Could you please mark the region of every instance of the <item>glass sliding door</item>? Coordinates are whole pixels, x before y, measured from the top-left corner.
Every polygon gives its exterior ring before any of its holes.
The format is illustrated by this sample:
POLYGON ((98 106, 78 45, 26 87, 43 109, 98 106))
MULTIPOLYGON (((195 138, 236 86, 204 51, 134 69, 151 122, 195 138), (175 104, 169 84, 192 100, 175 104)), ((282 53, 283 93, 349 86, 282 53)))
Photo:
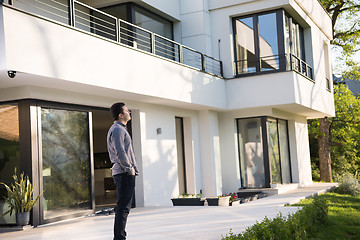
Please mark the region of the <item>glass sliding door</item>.
POLYGON ((280 153, 279 144, 278 132, 276 119, 270 119, 270 117, 267 121, 268 146, 269 157, 271 172, 271 183, 282 183, 281 176, 280 153))
POLYGON ((239 149, 240 170, 241 178, 241 184, 242 188, 255 188, 270 187, 270 183, 278 183, 283 184, 292 182, 291 175, 290 157, 288 136, 287 121, 268 117, 257 117, 259 118, 237 119, 237 130, 239 149))
MULTIPOLYGON (((17 104, 5 104, 0 106, 0 181, 5 183, 9 185, 13 180, 12 175, 14 174, 14 170, 16 167, 19 174, 20 162, 20 153, 19 130, 19 112, 17 104)), ((9 214, 2 216, 1 215, 9 209, 9 205, 5 204, 4 199, 7 195, 6 188, 2 185, 0 185, 0 224, 15 224, 15 215, 10 216, 9 214)))
POLYGON ((44 195, 43 208, 44 220, 72 214, 91 209, 91 188, 89 126, 88 113, 86 112, 63 110, 47 108, 41 108, 41 134, 42 156, 42 172, 44 195))
POLYGON ((242 183, 242 187, 247 188, 258 188, 265 187, 265 176, 264 165, 263 146, 262 135, 261 118, 254 118, 250 119, 237 119, 238 131, 239 150, 240 158, 241 175, 242 183))
POLYGON ((278 124, 279 139, 280 153, 281 164, 282 182, 285 183, 291 183, 291 175, 290 162, 289 149, 288 136, 287 125, 287 121, 278 119, 278 124))
POLYGON ((184 139, 183 122, 183 118, 179 117, 175 117, 176 133, 176 138, 178 167, 178 172, 179 190, 179 194, 187 193, 186 174, 186 167, 184 149, 184 139))

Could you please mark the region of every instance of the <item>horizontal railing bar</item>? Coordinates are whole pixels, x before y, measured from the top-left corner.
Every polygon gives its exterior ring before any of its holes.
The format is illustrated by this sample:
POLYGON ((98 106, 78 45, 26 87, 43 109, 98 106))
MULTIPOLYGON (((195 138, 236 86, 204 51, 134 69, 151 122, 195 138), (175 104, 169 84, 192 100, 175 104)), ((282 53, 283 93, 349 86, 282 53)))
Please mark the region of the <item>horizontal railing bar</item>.
MULTIPOLYGON (((133 36, 122 32, 119 34, 124 35, 125 35, 126 38, 132 38, 134 42, 136 40, 137 41, 144 42, 150 44, 150 43, 145 40, 143 40, 139 38, 136 38, 133 36)), ((120 37, 122 39, 126 39, 124 37, 120 37)))
POLYGON ((129 47, 132 43, 136 42, 137 46, 138 46, 149 49, 150 51, 151 49, 151 47, 140 43, 139 42, 139 45, 137 41, 125 38, 120 38, 120 42, 124 42, 124 41, 128 43, 125 45, 129 45, 129 47))
POLYGON ((168 48, 165 48, 169 46, 166 45, 160 46, 161 45, 156 45, 157 50, 158 49, 162 49, 168 51, 174 52, 175 54, 176 50, 175 48, 171 48, 170 45, 168 50, 168 48), (166 46, 166 47, 162 47, 165 46, 166 46))
POLYGON ((116 32, 115 30, 115 34, 113 34, 109 32, 104 31, 97 28, 91 27, 93 26, 86 25, 80 22, 76 21, 75 24, 83 25, 84 26, 89 28, 93 30, 95 30, 99 32, 101 32, 108 35, 115 37, 116 37, 116 32))
POLYGON ((117 18, 111 15, 101 11, 97 9, 83 3, 78 1, 74 0, 74 3, 78 4, 84 7, 92 10, 102 14, 108 17, 113 18, 116 22, 117 18))
MULTIPOLYGON (((54 0, 50 0, 50 1, 55 3, 61 6, 63 6, 67 8, 68 8, 68 5, 62 3, 54 0)), ((34 1, 44 4, 46 4, 44 2, 37 0, 34 1)))
MULTIPOLYGON (((82 11, 75 8, 75 12, 78 12, 85 15, 90 17, 91 18, 95 18, 93 19, 99 20, 110 25, 111 26, 116 27, 116 20, 115 18, 115 23, 113 23, 104 19, 97 17, 82 11)), ((94 22, 83 17, 80 17, 79 14, 75 14, 75 17, 77 17, 85 20, 89 22, 94 22)))
MULTIPOLYGON (((164 43, 155 39, 155 42, 163 46, 166 46, 171 48, 175 50, 177 48, 170 45, 167 45, 167 43, 164 43)), ((178 46, 180 45, 176 44, 177 47, 180 47, 178 46)), ((171 43, 169 44, 175 44, 173 43, 169 42, 171 43)))
POLYGON ((154 36, 162 39, 177 45, 181 45, 180 44, 172 40, 162 36, 155 33, 154 32, 154 36))
MULTIPOLYGON (((151 39, 151 36, 150 33, 148 33, 150 36, 147 36, 142 34, 135 31, 133 31, 127 28, 123 27, 120 26, 120 30, 123 30, 130 33, 131 34, 135 34, 145 38, 149 40, 151 39)), ((127 34, 122 31, 119 32, 122 34, 127 34)))
MULTIPOLYGON (((54 6, 38 0, 34 0, 37 2, 48 7, 55 9, 61 12, 63 12, 67 14, 67 11, 64 10, 60 8, 58 8, 54 6)), ((52 0, 52 2, 53 2, 61 6, 65 6, 67 8, 68 6, 52 0)), ((21 3, 25 4, 24 2, 21 3)))
POLYGON ((124 29, 129 33, 125 33, 125 31, 120 31, 120 34, 122 34, 128 37, 137 38, 142 40, 140 41, 145 41, 146 43, 146 40, 150 40, 151 38, 145 35, 143 35, 139 33, 132 31, 124 29), (138 35, 142 37, 143 38, 145 38, 145 40, 135 36, 133 35, 138 35))
POLYGON ((177 59, 177 57, 176 56, 169 53, 164 52, 160 52, 156 51, 156 55, 162 56, 163 55, 168 56, 172 58, 177 59), (160 53, 162 54, 159 54, 160 53))
MULTIPOLYGON (((77 15, 75 16, 75 20, 78 18, 79 18, 86 21, 86 23, 90 23, 95 25, 99 27, 102 27, 108 30, 110 30, 116 32, 116 28, 114 28, 114 29, 103 25, 93 21, 89 21, 86 19, 82 18, 77 15)), ((76 21, 77 22, 80 24, 84 25, 85 27, 85 24, 80 22, 81 21, 76 21)), ((89 28, 95 28, 90 26, 89 26, 89 28)), ((104 31, 103 29, 102 31, 104 31)))
MULTIPOLYGON (((18 2, 21 2, 23 4, 36 9, 43 11, 43 12, 51 14, 64 19, 68 20, 68 16, 66 15, 65 17, 61 15, 59 15, 55 13, 49 11, 39 7, 32 5, 29 4, 21 1, 18 2)), ((67 14, 67 12, 62 10, 63 12, 67 14)))
POLYGON ((122 22, 126 24, 134 27, 150 34, 150 35, 153 34, 152 32, 143 28, 133 24, 125 21, 121 19, 118 19, 119 22, 120 20, 120 24, 122 22))

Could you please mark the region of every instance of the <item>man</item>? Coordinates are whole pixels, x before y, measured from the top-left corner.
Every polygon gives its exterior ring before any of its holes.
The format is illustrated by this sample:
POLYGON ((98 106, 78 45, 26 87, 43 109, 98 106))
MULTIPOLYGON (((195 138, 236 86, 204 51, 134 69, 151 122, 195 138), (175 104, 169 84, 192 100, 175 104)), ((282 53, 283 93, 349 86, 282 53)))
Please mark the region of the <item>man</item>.
POLYGON ((113 165, 112 168, 112 173, 114 181, 116 185, 117 198, 117 202, 114 225, 114 240, 121 240, 126 239, 126 233, 125 229, 128 215, 131 207, 135 188, 135 176, 138 175, 138 171, 133 150, 131 138, 126 128, 126 124, 131 118, 129 109, 124 105, 126 104, 119 102, 121 103, 114 103, 110 109, 111 114, 114 120, 114 124, 110 128, 107 135, 107 145, 110 159, 113 165))

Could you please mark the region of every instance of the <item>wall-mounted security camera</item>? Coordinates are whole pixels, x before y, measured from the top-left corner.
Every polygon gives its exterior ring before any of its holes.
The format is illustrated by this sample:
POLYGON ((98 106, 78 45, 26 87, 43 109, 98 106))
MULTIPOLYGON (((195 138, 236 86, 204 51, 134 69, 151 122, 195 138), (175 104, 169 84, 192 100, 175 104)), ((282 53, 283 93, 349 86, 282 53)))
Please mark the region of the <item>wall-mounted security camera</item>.
POLYGON ((8 75, 10 78, 14 78, 16 75, 16 71, 14 71, 10 70, 9 72, 8 70, 8 75))

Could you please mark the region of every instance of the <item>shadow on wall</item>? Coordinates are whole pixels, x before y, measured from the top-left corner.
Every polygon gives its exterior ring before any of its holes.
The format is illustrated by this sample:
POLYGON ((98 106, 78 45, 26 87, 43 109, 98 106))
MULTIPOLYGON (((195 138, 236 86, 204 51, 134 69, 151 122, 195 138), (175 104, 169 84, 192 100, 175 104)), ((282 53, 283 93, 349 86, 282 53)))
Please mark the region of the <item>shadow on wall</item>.
POLYGON ((146 129, 142 129, 142 133, 147 135, 142 137, 146 142, 142 148, 144 154, 142 159, 144 191, 145 206, 171 206, 171 197, 178 192, 177 154, 175 130, 175 117, 166 110, 153 108, 146 113, 145 126, 146 129), (157 135, 156 128, 160 126, 162 127, 162 133, 157 135))
POLYGON ((144 189, 145 201, 147 206, 154 206, 171 205, 171 199, 178 188, 177 171, 177 166, 176 149, 175 140, 153 140, 152 144, 148 144, 148 148, 152 148, 154 149, 143 158, 144 180, 144 189))

